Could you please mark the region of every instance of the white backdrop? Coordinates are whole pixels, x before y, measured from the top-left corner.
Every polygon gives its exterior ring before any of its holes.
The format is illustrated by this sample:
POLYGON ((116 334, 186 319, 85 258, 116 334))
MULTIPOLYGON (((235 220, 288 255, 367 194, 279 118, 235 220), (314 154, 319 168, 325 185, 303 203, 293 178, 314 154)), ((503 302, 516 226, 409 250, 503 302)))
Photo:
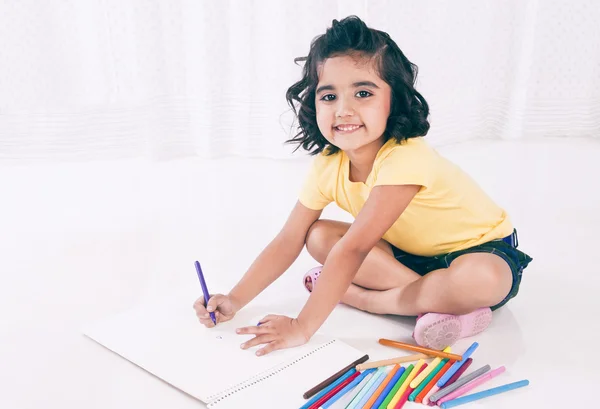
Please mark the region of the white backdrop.
POLYGON ((412 62, 421 68, 417 86, 431 105, 431 141, 438 145, 479 138, 600 137, 600 4, 595 0, 469 0, 405 2, 375 0, 353 1, 265 1, 53 0, 0 0, 0 163, 19 163, 140 157, 158 161, 187 156, 213 157, 234 156, 288 158, 293 147, 282 144, 291 134, 291 115, 284 99, 286 88, 299 78, 301 68, 293 63, 293 57, 306 55, 311 39, 325 31, 333 19, 356 13, 371 26, 389 32, 412 62))

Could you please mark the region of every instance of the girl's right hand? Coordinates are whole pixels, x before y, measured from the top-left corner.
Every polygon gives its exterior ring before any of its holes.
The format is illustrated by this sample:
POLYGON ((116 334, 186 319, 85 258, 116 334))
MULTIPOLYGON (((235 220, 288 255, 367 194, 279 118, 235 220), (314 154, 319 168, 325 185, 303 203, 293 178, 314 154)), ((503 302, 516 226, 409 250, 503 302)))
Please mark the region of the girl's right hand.
POLYGON ((209 312, 214 312, 216 321, 218 323, 229 321, 234 317, 236 312, 232 302, 228 296, 220 294, 215 294, 210 297, 207 307, 204 307, 204 297, 201 297, 196 300, 193 306, 194 309, 198 318, 203 325, 210 328, 215 326, 210 316, 209 312))

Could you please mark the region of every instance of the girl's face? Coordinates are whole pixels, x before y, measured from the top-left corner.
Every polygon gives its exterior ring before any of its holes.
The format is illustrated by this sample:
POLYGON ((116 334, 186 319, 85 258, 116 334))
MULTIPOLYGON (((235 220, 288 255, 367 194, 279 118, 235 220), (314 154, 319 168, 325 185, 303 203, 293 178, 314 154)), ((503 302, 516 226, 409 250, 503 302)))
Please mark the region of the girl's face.
POLYGON ((346 152, 356 151, 365 146, 375 142, 381 146, 386 124, 390 113, 391 99, 391 87, 379 77, 372 62, 368 60, 350 56, 340 56, 327 59, 321 64, 315 98, 317 122, 319 129, 328 142, 346 152))

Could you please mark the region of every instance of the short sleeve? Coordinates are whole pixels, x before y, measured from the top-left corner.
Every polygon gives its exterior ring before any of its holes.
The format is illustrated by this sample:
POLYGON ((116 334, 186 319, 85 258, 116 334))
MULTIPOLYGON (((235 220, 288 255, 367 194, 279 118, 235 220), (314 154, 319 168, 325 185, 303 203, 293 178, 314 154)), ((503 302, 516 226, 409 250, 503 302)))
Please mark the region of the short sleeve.
POLYGON ((436 156, 434 152, 421 144, 415 143, 404 145, 396 145, 385 157, 381 159, 374 186, 383 185, 418 185, 430 187, 434 178, 435 172, 437 165, 436 156))
POLYGON ((333 201, 331 193, 323 189, 324 183, 324 178, 327 178, 328 162, 327 157, 320 155, 314 158, 299 194, 299 201, 305 206, 314 210, 323 210, 327 205, 333 201))

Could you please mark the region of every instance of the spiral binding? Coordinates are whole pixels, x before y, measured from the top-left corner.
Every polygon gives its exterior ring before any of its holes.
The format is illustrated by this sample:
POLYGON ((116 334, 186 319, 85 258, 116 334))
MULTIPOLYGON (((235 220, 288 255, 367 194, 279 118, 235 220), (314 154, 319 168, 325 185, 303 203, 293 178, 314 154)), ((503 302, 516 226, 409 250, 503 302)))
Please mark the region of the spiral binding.
POLYGON ((292 366, 313 354, 335 343, 336 339, 334 339, 326 343, 297 358, 293 361, 276 366, 261 373, 243 382, 237 384, 218 394, 212 395, 207 398, 208 403, 206 407, 211 408, 240 391, 259 383, 277 374, 292 366))

